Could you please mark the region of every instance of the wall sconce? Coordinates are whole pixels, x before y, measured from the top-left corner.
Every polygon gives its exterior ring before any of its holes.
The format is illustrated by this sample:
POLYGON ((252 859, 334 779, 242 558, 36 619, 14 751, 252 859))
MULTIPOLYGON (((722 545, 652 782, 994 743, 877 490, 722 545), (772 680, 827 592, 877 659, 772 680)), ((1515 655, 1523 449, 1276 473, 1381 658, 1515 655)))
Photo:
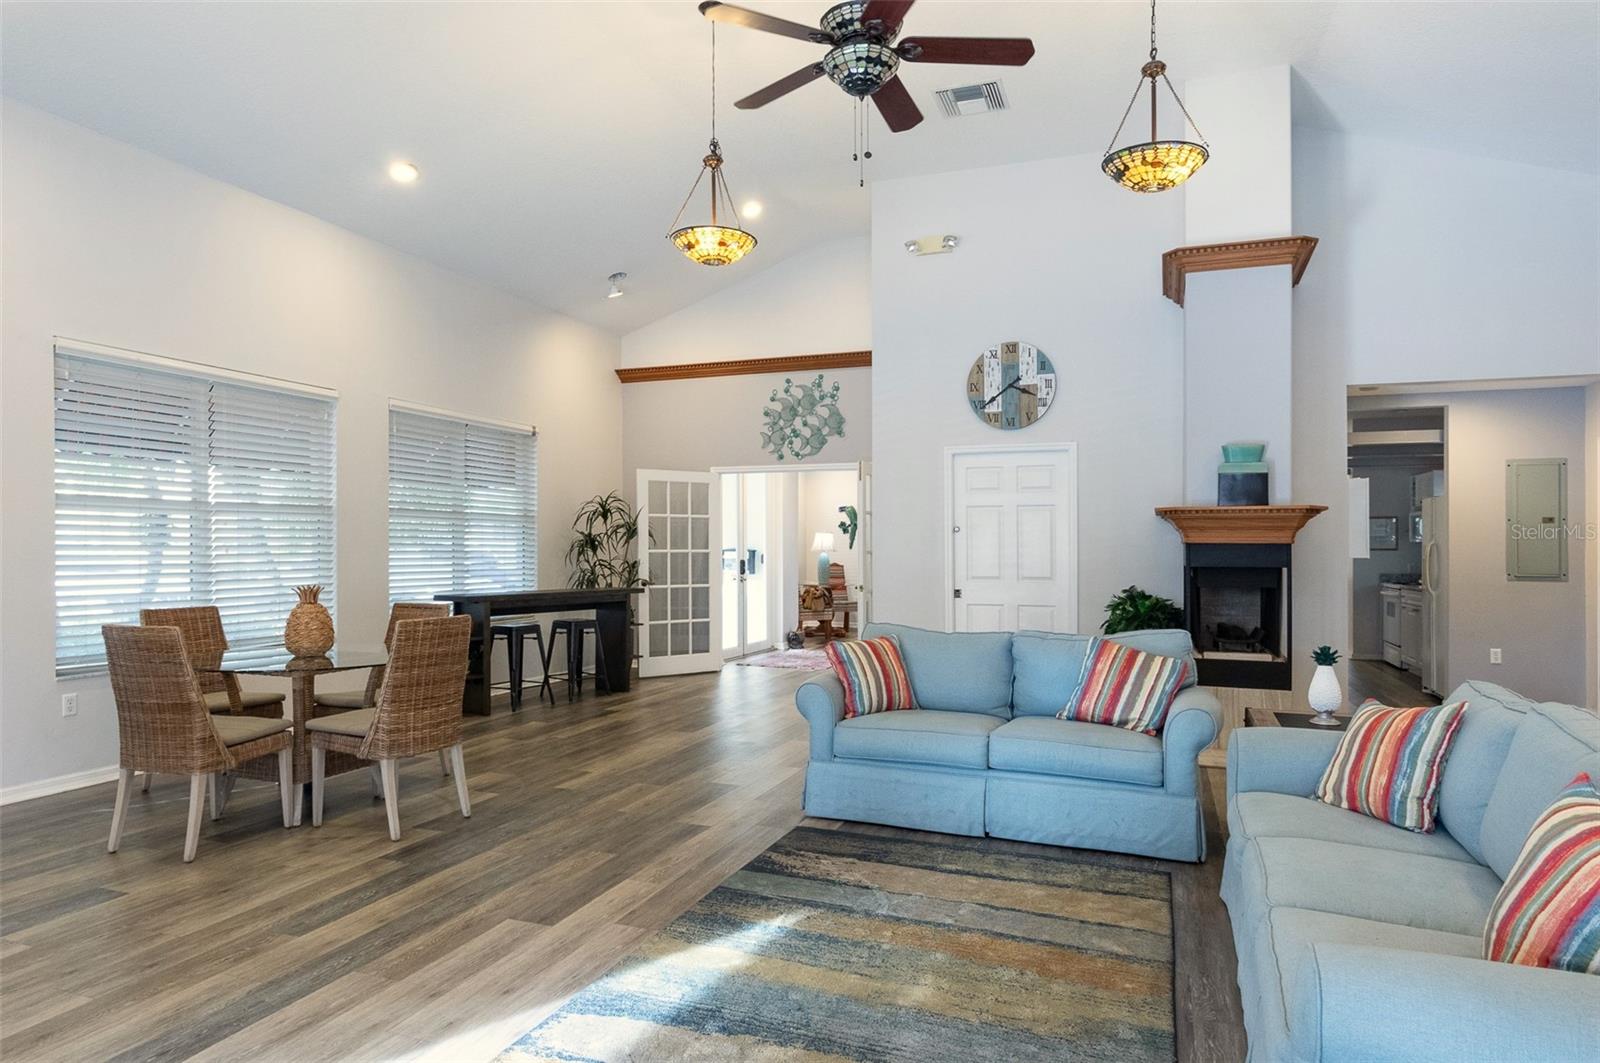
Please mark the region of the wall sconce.
POLYGON ((959 238, 952 234, 927 236, 905 242, 904 246, 908 254, 915 256, 922 256, 952 253, 959 245, 959 238))

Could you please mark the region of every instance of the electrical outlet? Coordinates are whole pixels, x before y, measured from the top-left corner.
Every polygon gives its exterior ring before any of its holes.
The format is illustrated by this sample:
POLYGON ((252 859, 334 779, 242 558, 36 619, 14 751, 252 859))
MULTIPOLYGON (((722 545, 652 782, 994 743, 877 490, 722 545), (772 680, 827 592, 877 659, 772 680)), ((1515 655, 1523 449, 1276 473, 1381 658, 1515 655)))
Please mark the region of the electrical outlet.
POLYGON ((1501 648, 1491 648, 1489 651, 1489 663, 1493 665, 1499 665, 1503 663, 1501 648))
POLYGON ((74 692, 61 695, 61 715, 65 718, 75 717, 78 713, 78 694, 74 692))

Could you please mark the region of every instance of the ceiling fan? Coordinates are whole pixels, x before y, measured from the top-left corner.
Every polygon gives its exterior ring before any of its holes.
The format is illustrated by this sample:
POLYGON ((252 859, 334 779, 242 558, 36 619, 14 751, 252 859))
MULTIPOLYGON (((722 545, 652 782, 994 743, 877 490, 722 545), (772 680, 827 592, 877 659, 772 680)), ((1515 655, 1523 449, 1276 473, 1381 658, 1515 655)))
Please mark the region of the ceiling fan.
POLYGON ((820 62, 813 63, 736 102, 737 109, 754 109, 765 105, 826 74, 836 84, 857 99, 871 96, 892 132, 909 130, 924 119, 897 73, 900 62, 1022 66, 1035 54, 1030 38, 912 37, 896 42, 903 20, 915 0, 856 0, 836 4, 823 14, 819 29, 714 0, 704 0, 698 10, 709 19, 829 46, 820 62))

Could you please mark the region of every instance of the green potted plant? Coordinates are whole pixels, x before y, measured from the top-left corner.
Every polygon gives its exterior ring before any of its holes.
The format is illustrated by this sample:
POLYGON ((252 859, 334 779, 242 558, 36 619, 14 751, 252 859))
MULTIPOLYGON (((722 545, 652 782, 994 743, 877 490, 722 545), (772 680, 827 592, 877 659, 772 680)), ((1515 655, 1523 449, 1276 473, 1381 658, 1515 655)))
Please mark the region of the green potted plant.
POLYGON ((1340 654, 1330 646, 1324 645, 1318 647, 1311 655, 1316 668, 1308 688, 1308 703, 1315 713, 1310 722, 1320 726, 1338 726, 1333 713, 1342 703, 1342 693, 1334 667, 1340 659, 1340 654))
POLYGON ((1183 624, 1183 610, 1169 599, 1148 593, 1135 586, 1130 586, 1113 597, 1107 605, 1107 616, 1101 625, 1102 632, 1109 635, 1132 631, 1165 628, 1181 628, 1183 624))
POLYGON ((570 586, 581 589, 644 587, 648 582, 640 576, 640 564, 634 547, 639 535, 640 511, 633 509, 616 491, 587 500, 578 510, 572 525, 573 535, 566 556, 571 569, 570 586))

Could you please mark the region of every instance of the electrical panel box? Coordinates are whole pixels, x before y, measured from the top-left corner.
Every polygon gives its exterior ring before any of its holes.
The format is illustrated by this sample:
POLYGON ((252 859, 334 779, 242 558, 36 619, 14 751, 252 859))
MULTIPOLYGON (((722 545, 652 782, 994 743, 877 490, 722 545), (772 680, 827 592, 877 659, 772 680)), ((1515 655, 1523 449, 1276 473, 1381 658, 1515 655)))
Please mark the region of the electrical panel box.
POLYGON ((1563 581, 1568 578, 1567 463, 1564 458, 1511 460, 1506 462, 1506 563, 1508 580, 1527 581, 1563 581))

